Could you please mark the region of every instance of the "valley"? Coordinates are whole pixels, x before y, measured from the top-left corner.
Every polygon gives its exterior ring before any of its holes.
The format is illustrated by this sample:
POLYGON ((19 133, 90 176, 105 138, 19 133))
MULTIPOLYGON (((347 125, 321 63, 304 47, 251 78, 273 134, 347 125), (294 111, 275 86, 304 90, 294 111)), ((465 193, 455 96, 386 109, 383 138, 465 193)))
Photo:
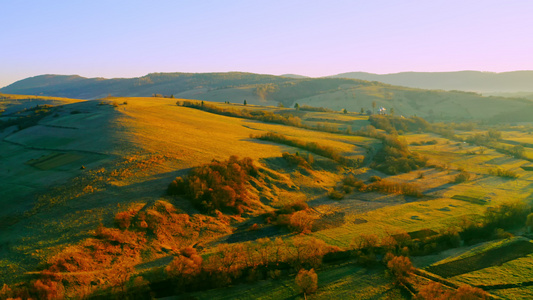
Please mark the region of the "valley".
MULTIPOLYGON (((443 285, 443 292, 460 293, 462 283, 483 289, 491 298, 526 297, 532 293, 528 277, 516 277, 527 272, 533 251, 526 223, 532 197, 530 124, 493 124, 482 121, 430 123, 413 116, 370 116, 357 110, 318 109, 313 101, 299 101, 300 108, 237 103, 156 97, 108 97, 92 101, 3 94, 0 153, 1 201, 0 269, 3 297, 31 296, 55 298, 167 297, 208 299, 251 298, 277 299, 302 296, 293 280, 298 270, 314 268, 318 276, 318 291, 309 297, 325 299, 337 296, 358 299, 403 299, 414 293, 424 294, 428 286, 443 285), (388 254, 410 256, 415 268, 404 277, 394 277, 388 254), (469 267, 455 274, 440 267, 464 259, 469 267), (510 254, 508 250, 519 245, 521 250, 510 254), (170 192, 173 180, 177 191, 170 192)), ((487 103, 487 111, 499 106, 497 101, 487 103)), ((373 110, 370 99, 363 110, 373 110)), ((466 98, 463 105, 477 105, 466 98)), ((519 100, 516 105, 531 105, 519 100)))

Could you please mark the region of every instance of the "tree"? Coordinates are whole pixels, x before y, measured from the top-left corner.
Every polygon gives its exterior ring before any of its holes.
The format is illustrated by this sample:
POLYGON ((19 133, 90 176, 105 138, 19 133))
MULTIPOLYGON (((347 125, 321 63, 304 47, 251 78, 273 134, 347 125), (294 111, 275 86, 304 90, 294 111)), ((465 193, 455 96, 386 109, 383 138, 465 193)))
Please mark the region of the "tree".
POLYGON ((298 103, 295 103, 294 107, 296 110, 300 110, 298 109, 300 108, 298 103))
POLYGON ((345 114, 347 114, 348 113, 346 109, 344 107, 343 112, 345 114))
POLYGON ((247 100, 245 99, 243 103, 246 107, 247 104, 247 100))
POLYGON ((531 232, 533 228, 533 213, 530 213, 527 217, 526 225, 529 232, 531 232))
POLYGON ((411 262, 409 258, 404 256, 396 256, 390 260, 387 264, 387 268, 388 268, 390 273, 395 279, 397 283, 404 283, 405 279, 411 275, 414 269, 411 262))
POLYGON ((372 101, 372 106, 373 110, 372 113, 375 114, 375 110, 376 106, 377 105, 375 101, 372 101))
POLYGON ((364 109, 365 108, 361 107, 360 114, 364 114, 364 109))
POLYGON ((390 109, 390 113, 393 117, 395 112, 394 109, 395 108, 392 108, 390 109))
POLYGON ((511 154, 516 158, 522 158, 524 156, 525 150, 524 146, 522 145, 515 145, 511 150, 511 154))
POLYGON ((312 293, 316 291, 317 290, 317 286, 318 278, 316 273, 313 268, 308 271, 304 269, 301 269, 297 275, 295 281, 296 279, 296 283, 301 290, 304 294, 304 298, 306 298, 306 294, 312 293))
POLYGON ((291 228, 295 231, 303 233, 310 233, 314 222, 315 218, 307 213, 307 211, 303 210, 301 210, 291 215, 289 223, 291 228))

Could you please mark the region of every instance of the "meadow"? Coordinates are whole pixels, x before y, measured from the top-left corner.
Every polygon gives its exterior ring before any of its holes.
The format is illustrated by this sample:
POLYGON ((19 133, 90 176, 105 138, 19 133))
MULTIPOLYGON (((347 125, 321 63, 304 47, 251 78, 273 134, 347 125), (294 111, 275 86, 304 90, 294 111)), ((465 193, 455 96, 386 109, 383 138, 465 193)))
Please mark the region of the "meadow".
MULTIPOLYGON (((398 255, 412 255, 414 261, 432 261, 433 265, 414 263, 418 267, 457 283, 481 287, 492 293, 489 285, 512 284, 493 293, 504 298, 503 290, 508 289, 519 298, 532 292, 530 287, 517 285, 528 280, 520 274, 528 271, 531 255, 530 242, 523 225, 496 229, 478 240, 468 239, 469 243, 487 243, 492 246, 477 249, 467 245, 452 245, 464 255, 438 259, 424 257, 447 252, 451 246, 437 239, 456 235, 466 241, 462 234, 487 221, 488 212, 511 200, 530 205, 532 173, 520 167, 529 163, 530 140, 527 127, 501 125, 499 139, 479 144, 466 142, 468 137, 489 134, 492 127, 480 124, 455 130, 453 138, 438 133, 438 124, 430 130, 406 130, 397 135, 380 128, 371 128, 369 116, 361 113, 210 102, 215 108, 235 111, 233 116, 201 110, 202 101, 155 97, 137 98, 114 97, 91 101, 38 97, 40 106, 48 102, 50 112, 28 127, 13 125, 1 131, 0 155, 0 187, 4 191, 0 216, 0 282, 6 283, 1 295, 44 296, 52 298, 117 297, 139 293, 202 299, 296 298, 302 295, 294 281, 298 269, 315 267, 318 275, 318 289, 312 298, 403 299, 407 293, 388 273, 380 261, 391 248, 398 255), (189 191, 167 194, 168 186, 179 177, 187 181, 189 191), (388 164, 408 165, 387 173, 373 164, 381 154, 388 164), (270 122, 242 116, 266 115, 265 111, 283 120, 298 118, 299 122, 270 122), (502 145, 523 145, 527 154, 518 157, 503 151, 502 145), (400 188, 355 188, 361 184, 368 186, 416 186, 417 195, 402 192, 400 188), (406 237, 411 242, 402 249, 392 241, 406 237), (413 165, 406 157, 424 158, 424 165, 413 165), (362 239, 376 241, 376 245, 358 248, 362 239), (245 177, 241 171, 251 164, 254 171, 245 177), (511 235, 518 237, 502 242, 491 241, 511 235), (201 107, 176 105, 189 100, 201 107), (331 190, 342 194, 338 199, 330 198, 331 190), (318 252, 308 253, 309 245, 315 245, 318 252), (267 135, 279 137, 275 139, 256 138, 267 135), (273 252, 262 252, 258 244, 273 252), (512 253, 518 244, 523 251, 512 253), (217 269, 226 275, 216 278, 217 269), (172 283, 179 289, 168 289, 172 283)), ((21 116, 15 113, 36 106, 32 97, 9 96, 2 117, 16 122, 21 116)))

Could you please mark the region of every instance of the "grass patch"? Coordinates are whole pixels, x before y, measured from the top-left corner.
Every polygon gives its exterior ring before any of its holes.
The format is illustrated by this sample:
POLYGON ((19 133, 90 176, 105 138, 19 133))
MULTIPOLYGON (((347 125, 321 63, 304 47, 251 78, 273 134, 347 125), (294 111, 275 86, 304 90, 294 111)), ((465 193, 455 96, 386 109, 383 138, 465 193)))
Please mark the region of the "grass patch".
POLYGON ((517 240, 516 242, 488 250, 466 258, 459 259, 449 262, 441 264, 430 266, 427 270, 432 273, 436 274, 445 278, 451 277, 502 264, 509 261, 525 256, 533 252, 533 243, 526 240, 517 240))
POLYGON ((69 153, 52 153, 48 155, 44 156, 37 159, 31 159, 25 163, 41 170, 47 170, 55 168, 64 165, 74 162, 82 158, 82 156, 77 154, 69 153))

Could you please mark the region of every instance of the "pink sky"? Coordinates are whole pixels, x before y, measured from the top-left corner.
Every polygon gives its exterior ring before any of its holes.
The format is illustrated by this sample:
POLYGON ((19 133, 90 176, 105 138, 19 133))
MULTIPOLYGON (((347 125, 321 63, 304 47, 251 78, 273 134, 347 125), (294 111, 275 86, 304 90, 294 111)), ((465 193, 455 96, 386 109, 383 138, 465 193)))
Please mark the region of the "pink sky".
POLYGON ((215 72, 238 71, 272 74, 292 73, 310 76, 326 76, 344 72, 361 71, 383 74, 406 71, 442 71, 475 70, 499 72, 517 70, 533 70, 533 1, 278 1, 2 1, 0 7, 2 13, 0 39, 0 88, 23 78, 44 74, 76 74, 88 77, 136 77, 152 72, 215 72))

